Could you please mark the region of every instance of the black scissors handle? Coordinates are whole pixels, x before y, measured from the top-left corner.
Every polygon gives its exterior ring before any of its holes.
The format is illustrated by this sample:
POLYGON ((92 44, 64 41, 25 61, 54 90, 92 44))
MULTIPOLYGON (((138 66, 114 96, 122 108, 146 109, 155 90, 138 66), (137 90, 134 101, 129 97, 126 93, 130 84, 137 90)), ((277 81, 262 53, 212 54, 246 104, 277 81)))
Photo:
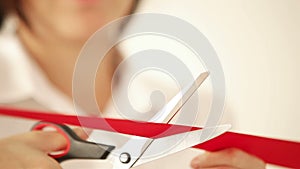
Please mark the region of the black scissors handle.
POLYGON ((93 142, 89 142, 82 139, 75 134, 72 129, 65 125, 47 122, 40 122, 33 126, 32 130, 42 130, 47 127, 53 128, 58 132, 64 136, 67 141, 67 145, 66 147, 61 153, 57 154, 49 154, 54 158, 59 162, 60 162, 71 159, 106 159, 110 153, 115 147, 110 145, 98 144, 93 142))

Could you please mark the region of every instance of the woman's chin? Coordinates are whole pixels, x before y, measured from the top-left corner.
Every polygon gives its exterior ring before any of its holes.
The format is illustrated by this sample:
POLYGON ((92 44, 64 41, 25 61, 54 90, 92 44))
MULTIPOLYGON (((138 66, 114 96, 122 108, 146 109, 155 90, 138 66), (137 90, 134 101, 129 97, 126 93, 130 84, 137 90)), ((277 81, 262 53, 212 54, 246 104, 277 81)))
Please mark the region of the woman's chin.
POLYGON ((76 5, 80 5, 84 6, 95 5, 99 3, 101 1, 99 0, 67 0, 70 1, 74 1, 71 3, 76 3, 76 5))

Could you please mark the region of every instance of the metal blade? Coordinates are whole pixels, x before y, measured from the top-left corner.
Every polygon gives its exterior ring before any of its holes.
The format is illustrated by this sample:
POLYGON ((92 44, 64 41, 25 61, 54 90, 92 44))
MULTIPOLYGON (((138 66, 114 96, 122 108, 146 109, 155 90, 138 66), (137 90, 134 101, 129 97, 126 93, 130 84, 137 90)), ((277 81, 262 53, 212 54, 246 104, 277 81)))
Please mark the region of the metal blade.
POLYGON ((134 165, 134 167, 138 166, 151 161, 167 156, 171 154, 175 153, 202 143, 209 140, 214 138, 224 133, 230 129, 231 125, 220 125, 220 126, 208 128, 201 129, 174 135, 166 137, 159 138, 154 140, 151 144, 146 150, 140 158, 134 165), (212 133, 209 138, 205 137, 201 137, 201 135, 204 131, 207 132, 212 133))
MULTIPOLYGON (((130 168, 136 164, 146 151, 152 144, 155 140, 154 139, 138 137, 139 136, 133 136, 119 149, 112 152, 111 156, 110 161, 114 164, 113 169, 126 169, 130 168), (130 157, 129 161, 125 163, 118 158, 124 158, 121 156, 126 154, 130 157)), ((180 92, 171 99, 150 121, 152 122, 156 122, 160 123, 165 122, 169 123, 179 110, 195 92, 206 78, 207 78, 209 74, 208 72, 204 72, 197 77, 195 81, 192 82, 188 85, 180 92)))
POLYGON ((172 119, 177 113, 180 108, 184 105, 195 92, 209 75, 209 72, 205 72, 203 73, 202 73, 192 82, 188 85, 171 99, 154 117, 150 120, 150 122, 167 123, 169 123, 172 119))

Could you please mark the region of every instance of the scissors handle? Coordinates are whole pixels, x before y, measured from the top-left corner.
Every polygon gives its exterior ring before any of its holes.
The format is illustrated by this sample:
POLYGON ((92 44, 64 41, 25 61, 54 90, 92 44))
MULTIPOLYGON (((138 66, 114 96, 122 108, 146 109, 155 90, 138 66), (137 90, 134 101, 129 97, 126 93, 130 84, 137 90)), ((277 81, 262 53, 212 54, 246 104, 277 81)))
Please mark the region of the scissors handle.
POLYGON ((59 153, 57 154, 48 154, 52 157, 55 158, 58 162, 62 162, 66 160, 73 159, 106 159, 110 153, 115 147, 115 146, 100 144, 95 143, 86 141, 77 136, 72 129, 65 125, 47 122, 42 121, 33 126, 32 130, 42 130, 47 127, 53 128, 54 129, 61 134, 62 134, 67 141, 67 145, 65 149, 59 153))

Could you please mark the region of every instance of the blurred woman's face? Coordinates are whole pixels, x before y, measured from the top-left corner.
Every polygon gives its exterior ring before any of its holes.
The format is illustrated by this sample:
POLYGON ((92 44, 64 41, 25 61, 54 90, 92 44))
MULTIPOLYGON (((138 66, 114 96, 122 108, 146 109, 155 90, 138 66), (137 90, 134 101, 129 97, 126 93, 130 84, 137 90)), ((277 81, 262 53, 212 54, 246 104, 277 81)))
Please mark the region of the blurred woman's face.
POLYGON ((54 36, 55 35, 72 40, 85 40, 93 33, 98 29, 106 24, 111 21, 119 17, 129 14, 133 6, 134 0, 23 0, 21 3, 21 7, 31 29, 37 34, 42 35, 46 33, 45 30, 46 28, 48 34, 50 29, 54 36))

